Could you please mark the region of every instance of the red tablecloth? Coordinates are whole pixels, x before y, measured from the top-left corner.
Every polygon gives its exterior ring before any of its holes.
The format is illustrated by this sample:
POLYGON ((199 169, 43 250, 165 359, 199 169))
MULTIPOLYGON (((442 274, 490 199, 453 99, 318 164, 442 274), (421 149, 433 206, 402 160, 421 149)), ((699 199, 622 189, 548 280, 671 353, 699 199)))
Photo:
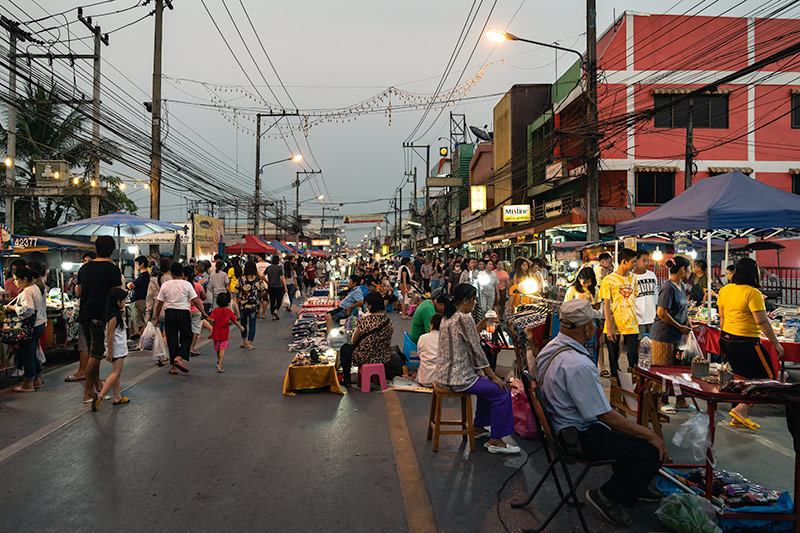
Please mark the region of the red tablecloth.
MULTIPOLYGON (((715 354, 720 354, 721 352, 719 343, 721 334, 719 329, 702 324, 695 324, 694 331, 699 344, 703 351, 715 354)), ((784 349, 784 361, 796 362, 800 362, 800 343, 796 342, 780 342, 784 349)), ((777 371, 780 367, 780 365, 776 350, 770 342, 763 342, 762 344, 771 357, 773 368, 777 371)))

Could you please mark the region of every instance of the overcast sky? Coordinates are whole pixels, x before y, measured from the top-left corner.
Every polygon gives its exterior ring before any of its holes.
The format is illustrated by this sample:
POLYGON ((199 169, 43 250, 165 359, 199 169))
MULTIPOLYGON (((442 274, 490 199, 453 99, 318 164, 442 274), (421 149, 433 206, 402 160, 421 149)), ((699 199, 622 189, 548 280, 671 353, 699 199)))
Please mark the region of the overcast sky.
MULTIPOLYGON (((469 0, 407 0, 400 2, 355 0, 325 1, 283 1, 243 0, 276 69, 301 110, 351 106, 391 86, 423 94, 434 92, 472 4, 469 0)), ((317 165, 302 140, 300 144, 308 169, 322 167, 324 179, 311 180, 301 187, 301 201, 325 193, 326 201, 341 202, 390 198, 403 177, 404 159, 401 145, 422 116, 422 111, 393 113, 390 126, 383 114, 337 124, 323 124, 311 129, 309 139, 317 165)), ((166 76, 248 87, 249 83, 219 35, 200 0, 173 0, 175 10, 164 10, 163 72, 166 76)), ((474 96, 505 92, 515 83, 549 83, 569 65, 570 57, 560 57, 556 71, 554 51, 519 43, 504 43, 496 47, 479 36, 493 1, 487 0, 483 4, 445 87, 453 87, 475 43, 480 40, 461 82, 470 80, 487 60, 492 62, 469 94, 474 96)), ((255 138, 249 133, 238 131, 216 109, 203 109, 169 102, 170 137, 187 136, 233 172, 219 178, 221 186, 233 182, 242 188, 253 189, 255 138)), ((557 10, 538 1, 498 0, 486 26, 506 28, 519 36, 585 50, 585 3, 578 0, 559 1, 557 10)), ((153 16, 111 35, 111 45, 103 48, 103 58, 133 81, 135 86, 105 65, 102 72, 141 101, 148 100, 152 76, 153 16)), ((497 97, 447 108, 419 142, 437 147, 446 143, 436 138, 448 135, 448 111, 466 114, 468 125, 490 125, 497 97)), ((598 35, 626 8, 655 13, 672 6, 670 13, 683 13, 696 2, 641 0, 634 3, 615 0, 598 5, 598 35)), ((246 52, 220 0, 204 0, 258 90, 269 100, 274 100, 246 52)), ((225 0, 264 75, 285 107, 293 107, 279 86, 243 13, 239 0, 225 0)), ((210 102, 210 93, 200 85, 164 79, 163 99, 210 102)), ((39 17, 78 6, 74 0, 13 0, 30 16, 39 17)), ((292 162, 264 168, 264 187, 273 190, 289 185, 299 167, 292 162)), ((162 219, 185 221, 186 200, 165 192, 162 201, 162 219)), ((97 19, 105 32, 145 15, 152 5, 97 19)), ((262 163, 288 157, 292 153, 281 140, 266 139, 262 145, 262 163)), ((388 211, 388 200, 370 204, 344 205, 338 215, 388 211)), ((120 0, 86 9, 87 14, 102 13, 134 5, 135 0, 120 0)), ((717 15, 731 8, 737 1, 722 0, 708 7, 702 14, 717 15)), ((150 213, 146 190, 129 191, 145 216, 150 213)), ((362 237, 371 226, 347 227, 351 243, 362 237)), ((321 207, 310 201, 301 207, 302 212, 320 214, 321 207)), ((730 13, 738 16, 762 2, 752 1, 730 13)), ((255 103, 233 93, 220 95, 248 105, 255 103)), ((80 37, 89 33, 78 24, 71 27, 80 37)), ((277 194, 294 203, 294 193, 290 191, 277 194)), ((437 111, 429 116, 420 130, 426 131, 437 111)), ((424 175, 424 163, 416 159, 419 176, 424 175)), ((140 118, 143 129, 148 117, 143 112, 140 118)), ((404 197, 411 194, 411 186, 406 186, 404 197)), ((253 123, 243 122, 243 126, 253 129, 253 123)))

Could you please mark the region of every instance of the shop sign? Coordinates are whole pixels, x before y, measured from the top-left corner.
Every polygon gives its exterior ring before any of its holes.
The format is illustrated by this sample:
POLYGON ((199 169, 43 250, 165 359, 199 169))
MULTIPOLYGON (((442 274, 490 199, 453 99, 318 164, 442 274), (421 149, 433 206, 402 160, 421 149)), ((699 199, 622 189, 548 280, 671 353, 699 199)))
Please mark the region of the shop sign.
POLYGON ((314 246, 330 246, 331 244, 331 240, 329 239, 312 239, 311 243, 313 247, 314 246))
POLYGON ((486 211, 487 207, 487 202, 486 185, 478 185, 476 186, 471 186, 470 191, 470 203, 472 213, 479 211, 486 211))
POLYGON ((531 210, 530 205, 503 205, 503 222, 526 222, 531 220, 531 210))
POLYGON ((636 250, 637 248, 637 241, 635 237, 628 237, 630 238, 625 238, 623 242, 624 243, 624 247, 632 250, 636 250))
POLYGON ((484 214, 482 218, 482 227, 485 232, 494 229, 502 227, 503 223, 502 220, 502 211, 499 209, 495 209, 484 214))
POLYGON ((384 214, 377 214, 348 215, 343 217, 343 221, 345 224, 368 223, 380 223, 384 222, 384 214))
POLYGON ((387 245, 383 245, 382 248, 382 255, 384 256, 388 255, 389 251, 389 246, 387 245))
POLYGON ((690 237, 686 234, 682 234, 676 236, 674 240, 674 255, 688 257, 692 249, 692 242, 690 237))
POLYGON ((224 242, 224 221, 221 219, 195 214, 192 217, 192 228, 193 256, 197 258, 204 257, 212 257, 219 252, 219 247, 220 243, 224 242))
POLYGON ((440 240, 438 236, 434 236, 432 240, 432 244, 436 245, 439 244, 439 240, 440 240))
POLYGON ((563 204, 561 199, 560 199, 544 203, 544 214, 545 218, 552 218, 561 216, 563 212, 563 204))
POLYGON ((12 246, 14 249, 35 248, 38 244, 38 237, 14 237, 12 242, 12 246))
POLYGON ((462 225, 461 232, 461 236, 462 240, 468 240, 473 239, 483 234, 481 220, 474 220, 462 225))

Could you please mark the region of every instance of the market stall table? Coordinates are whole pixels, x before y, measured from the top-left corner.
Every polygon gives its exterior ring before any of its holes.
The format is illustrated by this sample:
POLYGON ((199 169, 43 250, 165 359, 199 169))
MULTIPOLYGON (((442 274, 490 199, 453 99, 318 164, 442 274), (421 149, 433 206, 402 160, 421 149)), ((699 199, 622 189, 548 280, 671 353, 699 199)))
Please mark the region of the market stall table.
MULTIPOLYGON (((707 412, 709 420, 708 436, 709 444, 706 454, 706 464, 671 464, 670 467, 680 469, 705 468, 705 498, 712 500, 713 475, 714 459, 712 453, 714 443, 716 423, 715 418, 718 403, 735 403, 788 405, 788 402, 773 399, 720 391, 719 385, 692 378, 688 367, 680 366, 652 366, 648 369, 643 369, 637 365, 636 370, 640 379, 636 389, 641 406, 644 402, 644 395, 647 389, 647 381, 661 384, 666 380, 678 384, 683 395, 707 401, 707 412)), ((739 518, 779 520, 791 520, 794 524, 793 529, 794 533, 800 533, 800 510, 796 504, 794 514, 774 514, 735 512, 725 512, 724 517, 739 518)), ((796 454, 794 470, 794 494, 796 499, 800 494, 800 460, 796 454)), ((636 423, 642 423, 641 410, 636 423)), ((735 375, 736 380, 745 379, 735 375)), ((799 446, 795 441, 794 447, 799 446)))
MULTIPOLYGON (((693 328, 700 348, 705 352, 721 355, 720 344, 721 331, 717 328, 702 322, 695 322, 693 328)), ((780 363, 777 353, 771 342, 762 342, 762 345, 770 356, 773 369, 781 368, 783 371, 783 365, 786 361, 793 362, 800 362, 800 343, 789 341, 782 341, 780 342, 784 350, 784 356, 780 363)))

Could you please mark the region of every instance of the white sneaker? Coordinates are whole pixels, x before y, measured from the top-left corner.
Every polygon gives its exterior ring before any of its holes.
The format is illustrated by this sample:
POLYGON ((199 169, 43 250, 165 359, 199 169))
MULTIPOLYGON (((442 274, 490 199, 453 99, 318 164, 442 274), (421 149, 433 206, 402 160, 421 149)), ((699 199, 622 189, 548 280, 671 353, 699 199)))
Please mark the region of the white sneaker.
POLYGON ((504 447, 493 445, 486 443, 484 446, 486 447, 489 453, 500 454, 505 454, 510 455, 519 454, 521 450, 518 446, 508 444, 504 447))

